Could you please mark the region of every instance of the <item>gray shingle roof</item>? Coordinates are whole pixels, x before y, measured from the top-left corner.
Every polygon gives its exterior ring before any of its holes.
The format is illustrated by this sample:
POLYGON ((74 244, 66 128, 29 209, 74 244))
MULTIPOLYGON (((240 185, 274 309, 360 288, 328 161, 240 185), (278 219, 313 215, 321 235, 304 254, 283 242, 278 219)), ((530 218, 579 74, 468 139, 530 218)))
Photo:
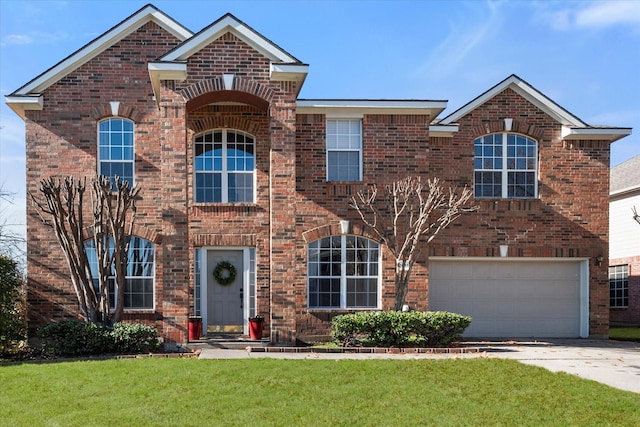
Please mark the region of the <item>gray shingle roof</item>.
POLYGON ((640 154, 612 168, 610 172, 610 193, 612 194, 625 189, 640 188, 640 154))

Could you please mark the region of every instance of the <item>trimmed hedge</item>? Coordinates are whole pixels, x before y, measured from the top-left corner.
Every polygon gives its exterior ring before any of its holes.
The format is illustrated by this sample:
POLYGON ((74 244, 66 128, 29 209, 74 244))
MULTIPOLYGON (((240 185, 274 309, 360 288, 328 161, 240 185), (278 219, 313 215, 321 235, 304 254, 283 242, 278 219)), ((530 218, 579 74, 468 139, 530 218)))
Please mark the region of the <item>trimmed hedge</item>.
POLYGON ((72 320, 66 320, 47 325, 38 331, 38 335, 42 342, 43 352, 49 356, 60 357, 67 357, 109 354, 144 353, 157 350, 159 346, 159 336, 157 330, 153 327, 141 324, 117 323, 111 327, 107 327, 101 324, 72 320))
POLYGON ((459 339, 461 335, 471 322, 471 317, 449 312, 415 311, 406 312, 396 311, 368 311, 336 316, 332 321, 332 337, 334 342, 343 346, 400 347, 429 347, 446 346, 459 339))

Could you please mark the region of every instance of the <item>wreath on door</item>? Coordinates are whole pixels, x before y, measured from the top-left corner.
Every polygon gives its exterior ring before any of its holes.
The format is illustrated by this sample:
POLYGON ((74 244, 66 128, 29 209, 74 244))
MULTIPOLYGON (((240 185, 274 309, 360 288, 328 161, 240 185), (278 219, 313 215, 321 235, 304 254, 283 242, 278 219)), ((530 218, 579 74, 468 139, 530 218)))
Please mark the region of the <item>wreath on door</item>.
POLYGON ((217 265, 213 271, 213 276, 217 283, 223 286, 228 286, 234 282, 237 275, 237 271, 233 264, 227 261, 221 261, 217 265))

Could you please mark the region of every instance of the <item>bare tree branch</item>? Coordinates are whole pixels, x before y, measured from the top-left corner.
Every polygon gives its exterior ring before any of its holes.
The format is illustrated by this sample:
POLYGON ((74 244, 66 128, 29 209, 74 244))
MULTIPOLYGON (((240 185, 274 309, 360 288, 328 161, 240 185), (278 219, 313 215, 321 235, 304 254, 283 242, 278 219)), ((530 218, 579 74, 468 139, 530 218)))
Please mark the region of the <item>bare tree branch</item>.
POLYGON ((357 211, 365 225, 373 231, 382 243, 386 245, 396 259, 395 276, 395 310, 401 309, 406 297, 413 264, 420 256, 429 243, 444 229, 464 213, 473 211, 478 208, 465 206, 473 192, 465 186, 458 194, 454 187, 445 192, 443 185, 438 178, 429 179, 425 185, 419 177, 408 177, 384 186, 384 193, 379 198, 379 191, 375 184, 364 189, 351 198, 349 205, 357 211))

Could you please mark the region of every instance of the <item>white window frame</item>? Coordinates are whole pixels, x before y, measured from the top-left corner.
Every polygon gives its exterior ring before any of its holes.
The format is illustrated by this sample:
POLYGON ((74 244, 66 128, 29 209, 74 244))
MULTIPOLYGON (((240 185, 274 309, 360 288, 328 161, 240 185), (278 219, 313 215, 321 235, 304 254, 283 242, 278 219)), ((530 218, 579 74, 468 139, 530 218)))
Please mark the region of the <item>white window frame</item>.
POLYGON ((341 310, 345 309, 352 310, 375 310, 381 308, 382 280, 382 252, 380 244, 373 240, 362 236, 348 235, 334 235, 319 239, 309 243, 307 249, 307 307, 311 310, 341 310), (310 295, 311 279, 332 278, 338 278, 338 276, 326 276, 318 274, 314 275, 310 274, 311 254, 311 250, 321 250, 321 248, 312 248, 312 244, 317 244, 325 238, 331 239, 336 238, 341 238, 340 249, 340 306, 313 306, 310 302, 310 295), (366 240, 377 246, 377 256, 376 260, 377 268, 377 275, 347 275, 347 237, 366 240), (352 278, 365 279, 376 279, 376 305, 367 307, 361 306, 348 306, 347 301, 348 279, 352 278))
MULTIPOLYGON (((115 184, 115 176, 107 175, 103 174, 101 165, 109 163, 131 164, 132 173, 131 182, 128 183, 131 188, 135 185, 136 176, 135 165, 136 142, 135 139, 135 122, 129 119, 122 117, 114 116, 100 120, 97 124, 97 174, 106 176, 115 184), (132 125, 131 136, 132 141, 131 150, 132 152, 131 159, 123 160, 103 159, 101 153, 101 135, 106 134, 109 142, 106 146, 110 150, 112 146, 110 136, 113 132, 109 130, 105 132, 100 129, 102 123, 108 122, 120 119, 124 123, 129 123, 132 125)), ((129 131, 125 132, 123 128, 122 135, 129 134, 129 131)))
POLYGON ((620 265, 609 266, 610 308, 628 308, 629 300, 629 264, 624 264, 620 265), (611 291, 619 292, 623 292, 623 296, 611 296, 611 291), (626 299, 624 293, 625 289, 627 294, 626 299), (616 303, 620 301, 620 306, 616 303), (616 302, 615 306, 612 302, 616 302), (627 304, 624 304, 625 300, 627 304))
POLYGON ((497 133, 489 134, 474 139, 474 198, 492 198, 515 199, 534 199, 538 198, 539 155, 539 146, 538 141, 525 135, 512 132, 497 133), (502 142, 500 146, 502 150, 501 168, 487 168, 483 167, 477 168, 475 166, 476 157, 475 150, 476 141, 495 135, 501 135, 502 142), (512 157, 508 157, 508 139, 509 135, 513 135, 531 141, 535 144, 534 157, 534 169, 509 168, 508 163, 509 159, 518 159, 518 156, 512 157), (534 173, 534 196, 509 196, 509 191, 508 178, 510 172, 515 173, 534 173), (500 173, 501 179, 501 196, 489 196, 479 195, 476 191, 476 185, 475 178, 477 172, 500 173))
POLYGON ((193 198, 196 203, 210 204, 211 203, 256 203, 256 198, 257 176, 256 172, 257 166, 257 157, 256 153, 257 147, 257 141, 255 136, 246 132, 235 129, 212 129, 198 134, 194 136, 194 153, 193 198), (222 132, 222 155, 221 159, 222 165, 222 170, 198 170, 196 164, 196 146, 201 142, 196 142, 196 138, 208 134, 213 134, 216 132, 222 132), (228 170, 228 135, 230 132, 243 135, 253 140, 253 170, 228 170), (221 201, 197 201, 197 174, 221 174, 221 201), (229 175, 234 173, 239 174, 252 175, 252 196, 250 201, 229 202, 229 175))
MULTIPOLYGON (((125 278, 127 281, 137 279, 152 279, 152 284, 151 307, 129 307, 125 305, 124 311, 150 311, 155 310, 156 283, 155 278, 155 269, 156 263, 155 259, 156 255, 156 247, 155 243, 143 238, 132 235, 132 239, 136 239, 143 240, 150 243, 153 250, 152 265, 152 271, 150 276, 131 276, 127 275, 125 278)), ((96 251, 92 240, 87 240, 85 243, 85 249, 88 255, 94 281, 94 286, 97 286, 98 277, 97 276, 97 259, 94 258, 96 251), (91 246, 87 248, 87 244, 91 244, 91 246)), ((115 280, 115 274, 111 274, 108 278, 109 283, 113 283, 113 295, 110 295, 115 299, 118 286, 115 280)), ((109 248, 110 252, 114 249, 112 241, 109 248)), ((115 303, 113 306, 109 304, 111 310, 115 310, 115 303)), ((130 245, 129 249, 130 253, 133 250, 134 246, 130 245)), ((128 258, 128 262, 131 261, 129 253, 128 258)), ((129 290, 125 290, 125 296, 128 291, 129 290)))
MULTIPOLYGON (((353 117, 327 117, 325 132, 326 138, 325 142, 326 152, 325 160, 326 170, 326 181, 331 182, 351 182, 362 181, 363 177, 363 138, 362 117, 355 118, 353 117), (332 152, 358 152, 358 175, 357 180, 344 180, 330 179, 330 174, 329 153, 332 152), (330 137, 337 136, 338 134, 334 135, 329 133, 329 122, 341 122, 358 123, 359 148, 350 147, 330 148, 330 137)), ((349 137, 354 136, 354 134, 348 133, 349 137)))

